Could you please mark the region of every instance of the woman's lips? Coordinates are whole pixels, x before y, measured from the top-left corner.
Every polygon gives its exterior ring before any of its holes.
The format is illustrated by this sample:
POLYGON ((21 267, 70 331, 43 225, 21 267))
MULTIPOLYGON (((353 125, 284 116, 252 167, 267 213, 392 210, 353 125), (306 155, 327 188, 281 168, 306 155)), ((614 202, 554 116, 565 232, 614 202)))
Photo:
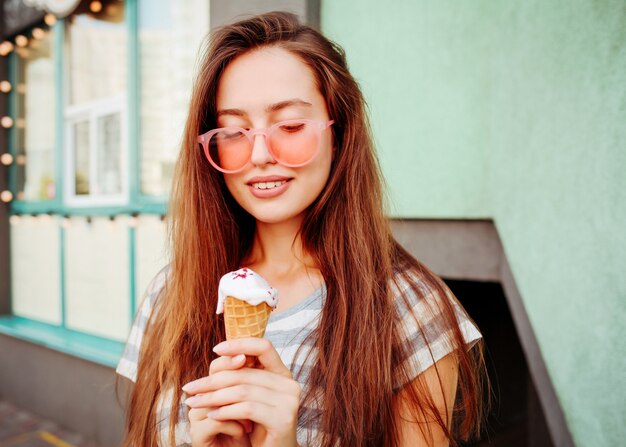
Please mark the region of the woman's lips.
POLYGON ((271 198, 283 194, 289 187, 290 179, 285 177, 273 176, 266 177, 254 177, 247 182, 248 187, 253 195, 258 198, 271 198))

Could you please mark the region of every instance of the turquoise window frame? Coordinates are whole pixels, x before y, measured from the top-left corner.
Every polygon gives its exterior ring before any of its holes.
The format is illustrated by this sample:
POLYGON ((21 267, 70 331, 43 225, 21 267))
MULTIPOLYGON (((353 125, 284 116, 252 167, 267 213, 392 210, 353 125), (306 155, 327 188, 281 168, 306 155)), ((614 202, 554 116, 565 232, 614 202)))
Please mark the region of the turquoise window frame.
MULTIPOLYGON (((64 67, 65 20, 59 18, 53 27, 54 31, 53 53, 55 69, 55 122, 56 130, 55 153, 55 177, 56 194, 54 200, 42 201, 32 201, 14 200, 11 205, 11 214, 52 214, 72 216, 113 216, 121 214, 156 214, 163 215, 167 213, 167 198, 149 196, 141 193, 140 184, 140 157, 139 153, 140 131, 139 65, 138 4, 137 0, 125 0, 125 12, 128 34, 128 100, 128 151, 129 199, 127 205, 115 206, 92 206, 80 207, 63 205, 63 176, 64 116, 64 100, 65 96, 64 67)), ((17 62, 15 53, 10 54, 10 78, 13 82, 17 77, 17 62)), ((9 178, 11 191, 15 198, 17 193, 16 177, 13 166, 9 178)), ((9 142, 12 154, 15 155, 16 142, 15 132, 13 128, 9 132, 9 142)), ((9 113, 13 116, 16 109, 16 93, 11 92, 9 113)))
MULTIPOLYGON (((49 214, 65 216, 79 216, 102 217, 106 216, 152 214, 163 215, 167 213, 166 197, 155 197, 142 194, 140 186, 140 102, 139 83, 140 79, 138 5, 138 0, 126 0, 124 4, 128 33, 128 148, 129 201, 124 206, 95 206, 87 207, 65 206, 63 202, 63 170, 65 86, 64 53, 66 20, 58 19, 54 26, 53 52, 55 72, 55 118, 56 134, 54 151, 55 157, 55 181, 56 192, 54 200, 37 201, 14 200, 11 204, 11 214, 49 214)), ((61 226, 59 230, 60 252, 61 324, 57 326, 29 319, 11 315, 0 316, 0 333, 28 341, 107 366, 115 367, 122 352, 124 343, 69 329, 66 324, 65 257, 65 229, 61 226)), ((136 229, 131 226, 129 230, 129 302, 131 325, 137 302, 135 277, 136 245, 136 229)), ((9 78, 13 84, 17 78, 17 56, 12 52, 9 56, 9 78)), ((17 178, 14 164, 9 170, 9 187, 15 198, 17 194, 17 178)), ((9 151, 15 158, 17 150, 15 129, 9 129, 9 151)), ((14 89, 9 96, 9 115, 15 116, 17 97, 14 89)))

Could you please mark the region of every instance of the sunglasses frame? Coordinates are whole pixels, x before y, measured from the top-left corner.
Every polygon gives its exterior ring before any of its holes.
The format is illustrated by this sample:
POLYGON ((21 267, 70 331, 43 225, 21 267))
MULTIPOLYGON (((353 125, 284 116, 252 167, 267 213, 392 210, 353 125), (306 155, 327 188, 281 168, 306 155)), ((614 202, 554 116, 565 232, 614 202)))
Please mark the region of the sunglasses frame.
POLYGON ((308 119, 293 119, 278 122, 267 128, 249 129, 233 126, 213 129, 203 134, 199 135, 197 141, 202 145, 205 156, 212 166, 220 172, 228 174, 233 174, 243 171, 250 162, 256 135, 263 135, 265 138, 265 143, 267 148, 273 159, 283 166, 292 167, 292 168, 305 166, 318 156, 321 146, 321 132, 333 124, 334 120, 323 121, 308 119), (270 133, 280 126, 292 124, 301 123, 312 124, 317 131, 318 140, 318 144, 314 155, 304 163, 296 164, 284 163, 277 158, 271 146, 269 137, 270 133), (212 136, 222 131, 241 132, 246 136, 250 144, 250 157, 247 162, 241 168, 234 170, 227 170, 220 167, 211 158, 209 152, 208 144, 212 136))

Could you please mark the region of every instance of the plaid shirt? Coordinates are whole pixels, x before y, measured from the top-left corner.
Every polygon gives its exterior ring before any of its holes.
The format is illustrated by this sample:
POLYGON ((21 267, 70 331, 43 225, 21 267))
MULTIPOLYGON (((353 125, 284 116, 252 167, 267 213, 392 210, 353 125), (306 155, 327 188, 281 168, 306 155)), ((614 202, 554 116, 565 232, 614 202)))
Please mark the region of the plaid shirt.
MULTIPOLYGON (((452 351, 451 331, 446 325, 438 301, 444 299, 451 300, 455 309, 459 325, 468 349, 482 336, 449 290, 445 297, 437 296, 415 277, 422 296, 416 294, 408 283, 401 281, 398 288, 394 287, 395 302, 403 337, 402 342, 411 354, 404 361, 410 372, 413 379, 452 351), (402 293, 407 298, 409 307, 401 297, 402 293), (422 328, 418 326, 415 318, 419 318, 422 328)), ((317 326, 327 291, 322 287, 293 307, 283 312, 271 315, 265 335, 273 344, 285 364, 304 389, 307 383, 310 369, 314 362, 314 357, 311 353, 311 342, 307 337, 317 326)), ((117 373, 136 382, 138 358, 144 331, 159 294, 165 283, 169 268, 165 267, 155 277, 148 286, 143 303, 137 315, 124 352, 117 368, 117 373)), ((323 410, 317 399, 310 407, 300 409, 297 437, 300 445, 315 445, 315 438, 319 429, 316 415, 323 410)), ((160 436, 160 447, 168 446, 171 391, 160 398, 157 410, 157 420, 160 436)), ((175 437, 177 446, 190 446, 189 425, 187 417, 188 408, 183 404, 181 399, 175 437)), ((397 391, 405 385, 397 377, 394 381, 394 387, 397 391)))

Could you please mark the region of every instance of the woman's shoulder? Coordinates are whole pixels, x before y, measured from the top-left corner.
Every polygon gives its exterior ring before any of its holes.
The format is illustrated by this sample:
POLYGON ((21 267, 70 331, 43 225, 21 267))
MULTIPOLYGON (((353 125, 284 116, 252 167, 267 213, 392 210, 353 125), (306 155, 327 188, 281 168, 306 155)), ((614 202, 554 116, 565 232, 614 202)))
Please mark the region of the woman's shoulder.
POLYGON ((171 265, 167 264, 152 278, 148 284, 144 293, 142 307, 147 304, 149 308, 152 308, 161 292, 163 290, 170 275, 171 265))
POLYGON ((419 268, 411 267, 395 272, 391 282, 391 291, 396 306, 400 310, 405 307, 413 307, 419 304, 433 306, 439 306, 444 299, 450 300, 454 296, 447 285, 437 276, 426 268, 419 268))
POLYGON ((447 285, 438 276, 426 269, 412 268, 395 273, 392 283, 392 293, 400 329, 401 342, 406 356, 404 362, 408 363, 411 377, 415 377, 449 353, 460 348, 459 341, 468 349, 482 336, 476 326, 447 285), (459 327, 462 340, 458 340, 454 335, 455 326, 459 327))
POLYGON ((143 295, 142 302, 137 312, 127 340, 125 348, 116 370, 118 374, 128 378, 132 381, 136 381, 137 367, 141 345, 146 328, 153 312, 154 308, 158 306, 157 300, 166 286, 167 280, 170 274, 170 263, 159 271, 151 280, 148 284, 143 295))

